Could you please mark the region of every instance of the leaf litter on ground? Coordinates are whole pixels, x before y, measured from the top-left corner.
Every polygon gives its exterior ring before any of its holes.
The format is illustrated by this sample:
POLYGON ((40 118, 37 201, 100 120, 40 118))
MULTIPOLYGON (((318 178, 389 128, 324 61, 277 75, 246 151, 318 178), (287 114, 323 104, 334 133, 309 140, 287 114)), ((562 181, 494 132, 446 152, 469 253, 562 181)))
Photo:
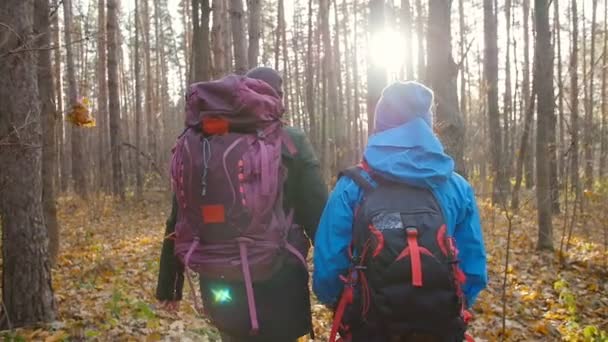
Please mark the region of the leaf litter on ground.
MULTIPOLYGON (((156 193, 139 202, 129 198, 124 204, 108 196, 95 196, 85 202, 71 197, 63 197, 58 202, 58 215, 61 225, 61 252, 52 276, 58 309, 58 321, 45 326, 25 328, 0 333, 6 341, 220 341, 219 332, 204 318, 195 313, 187 285, 184 290, 184 301, 176 314, 161 310, 154 296, 159 264, 159 258, 170 200, 166 195, 156 193)), ((477 341, 576 341, 608 341, 608 275, 606 263, 608 256, 601 242, 607 219, 590 215, 588 221, 594 229, 582 230, 583 225, 577 226, 564 262, 559 262, 557 252, 540 252, 535 249, 537 233, 535 211, 531 206, 521 209, 513 218, 511 247, 506 296, 507 308, 504 335, 502 328, 502 287, 507 231, 507 222, 504 212, 481 200, 480 206, 488 255, 489 285, 481 294, 473 309, 474 319, 469 330, 477 341)), ((332 321, 332 312, 313 298, 313 323, 317 341, 327 341, 332 321)), ((554 238, 558 247, 563 216, 555 216, 554 238)), ((599 205, 598 215, 605 215, 599 205)))

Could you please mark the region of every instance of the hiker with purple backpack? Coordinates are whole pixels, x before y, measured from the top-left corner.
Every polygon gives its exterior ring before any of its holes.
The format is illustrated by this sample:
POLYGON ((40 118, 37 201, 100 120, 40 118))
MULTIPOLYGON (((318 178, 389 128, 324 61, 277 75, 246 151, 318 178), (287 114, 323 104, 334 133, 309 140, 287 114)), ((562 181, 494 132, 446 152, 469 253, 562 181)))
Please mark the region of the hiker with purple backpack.
POLYGON ((194 291, 194 301, 198 311, 204 313, 220 331, 224 341, 294 341, 299 337, 312 332, 312 327, 306 258, 327 198, 326 186, 322 179, 317 158, 303 132, 283 125, 282 78, 271 68, 255 68, 243 76, 231 75, 216 81, 196 83, 190 86, 187 96, 186 128, 176 142, 171 165, 171 175, 174 195, 172 212, 168 220, 161 255, 159 276, 156 296, 167 309, 177 309, 185 279, 192 285, 188 269, 199 274, 202 308, 194 291))
POLYGON ((456 342, 471 338, 464 333, 470 317, 468 310, 487 283, 486 257, 479 215, 473 190, 466 180, 455 172, 453 159, 444 153, 443 146, 433 132, 432 107, 433 97, 431 90, 416 82, 395 82, 384 89, 375 111, 374 131, 366 147, 361 164, 343 171, 327 203, 315 239, 313 289, 321 302, 335 309, 334 320, 329 342, 335 342, 339 333, 342 341, 363 342, 420 341, 456 342))

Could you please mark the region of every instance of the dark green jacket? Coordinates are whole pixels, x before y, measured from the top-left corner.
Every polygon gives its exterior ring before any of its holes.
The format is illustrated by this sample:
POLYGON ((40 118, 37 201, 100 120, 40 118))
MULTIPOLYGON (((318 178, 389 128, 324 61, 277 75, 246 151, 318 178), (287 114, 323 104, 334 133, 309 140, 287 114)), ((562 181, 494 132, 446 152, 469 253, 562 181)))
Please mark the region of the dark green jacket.
MULTIPOLYGON (((274 277, 263 283, 254 284, 254 289, 260 322, 261 333, 260 340, 277 339, 291 339, 305 334, 311 329, 308 284, 308 274, 298 265, 286 264, 274 277), (265 316, 265 311, 274 313, 265 316)), ((318 160, 309 142, 303 132, 294 128, 284 128, 292 139, 298 151, 294 157, 285 150, 283 152, 283 161, 288 170, 288 177, 284 187, 285 207, 294 209, 296 223, 303 226, 309 238, 313 239, 327 199, 327 188, 322 178, 318 160)), ((174 240, 165 239, 162 247, 159 276, 156 294, 158 300, 181 300, 184 280, 183 267, 174 255, 174 240)), ((177 204, 174 197, 171 214, 167 221, 165 237, 174 232, 177 215, 177 204)), ((238 312, 225 312, 226 315, 247 314, 247 308, 245 304, 238 312)), ((236 292, 244 289, 242 284, 233 284, 236 292)), ((206 288, 204 279, 201 288, 205 299, 206 288)))

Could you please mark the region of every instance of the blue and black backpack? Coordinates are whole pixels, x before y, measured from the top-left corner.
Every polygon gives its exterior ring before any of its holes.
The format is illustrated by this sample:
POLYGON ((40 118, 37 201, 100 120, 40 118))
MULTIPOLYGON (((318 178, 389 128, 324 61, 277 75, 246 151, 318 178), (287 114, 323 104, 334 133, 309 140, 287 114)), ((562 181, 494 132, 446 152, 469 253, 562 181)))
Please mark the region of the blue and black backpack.
POLYGON ((466 278, 458 265, 458 252, 453 238, 448 234, 442 210, 431 190, 388 180, 375 173, 364 163, 342 171, 341 176, 351 178, 364 192, 363 199, 355 210, 353 228, 353 237, 349 250, 351 265, 349 272, 342 279, 345 283, 345 288, 335 313, 330 342, 335 341, 339 331, 344 341, 350 341, 350 331, 365 325, 375 331, 383 331, 389 336, 430 335, 442 340, 452 340, 464 335, 470 314, 466 310, 466 304, 461 288, 466 278))

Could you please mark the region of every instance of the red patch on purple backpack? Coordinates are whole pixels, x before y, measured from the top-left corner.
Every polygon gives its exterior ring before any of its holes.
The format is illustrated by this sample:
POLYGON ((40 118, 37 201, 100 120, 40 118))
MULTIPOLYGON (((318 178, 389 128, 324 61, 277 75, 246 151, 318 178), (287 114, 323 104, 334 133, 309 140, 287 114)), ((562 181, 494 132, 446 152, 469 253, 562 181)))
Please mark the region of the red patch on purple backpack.
POLYGON ((207 224, 220 223, 225 223, 225 210, 223 205, 205 205, 201 207, 202 213, 203 223, 207 224))

